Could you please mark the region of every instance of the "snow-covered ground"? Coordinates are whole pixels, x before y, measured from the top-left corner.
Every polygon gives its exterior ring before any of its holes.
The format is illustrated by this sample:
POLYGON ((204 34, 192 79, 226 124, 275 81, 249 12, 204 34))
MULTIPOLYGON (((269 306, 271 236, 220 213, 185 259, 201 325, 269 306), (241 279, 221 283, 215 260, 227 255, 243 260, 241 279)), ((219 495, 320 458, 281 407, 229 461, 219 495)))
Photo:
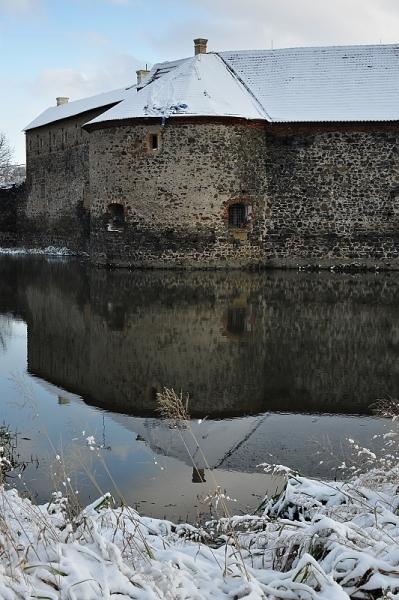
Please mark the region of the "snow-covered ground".
MULTIPOLYGON (((257 515, 222 518, 199 528, 144 517, 128 507, 113 507, 111 497, 106 495, 74 517, 69 516, 68 503, 59 493, 49 504, 37 507, 13 490, 0 489, 0 597, 4 600, 34 598, 84 600, 106 599, 169 600, 248 599, 341 600, 351 598, 381 598, 393 600, 399 598, 399 498, 397 486, 399 470, 387 472, 375 470, 349 482, 319 482, 288 473, 286 487, 278 498, 266 499, 257 515)), ((215 502, 225 503, 219 492, 215 502)))
POLYGON ((24 248, 26 247, 18 248, 4 248, 0 247, 0 255, 14 256, 19 255, 33 255, 56 256, 72 256, 74 253, 66 247, 60 248, 52 246, 49 246, 45 248, 24 248))

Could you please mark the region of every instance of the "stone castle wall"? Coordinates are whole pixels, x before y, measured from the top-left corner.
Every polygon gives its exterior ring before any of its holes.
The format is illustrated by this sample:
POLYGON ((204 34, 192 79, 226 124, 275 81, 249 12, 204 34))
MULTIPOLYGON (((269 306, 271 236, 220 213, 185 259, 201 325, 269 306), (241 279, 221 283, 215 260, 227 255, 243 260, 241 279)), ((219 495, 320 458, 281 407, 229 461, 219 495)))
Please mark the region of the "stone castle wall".
POLYGON ((265 203, 265 135, 262 129, 236 125, 210 124, 188 124, 175 122, 164 126, 127 125, 91 131, 90 160, 90 174, 93 201, 91 215, 91 254, 94 262, 142 266, 232 266, 249 265, 258 262, 262 253, 261 247, 263 214, 265 203), (252 220, 242 231, 234 232, 228 226, 228 206, 238 201, 251 206, 252 220), (126 223, 121 231, 107 231, 107 207, 114 202, 122 204, 126 223), (158 133, 159 149, 151 149, 150 136, 158 133))
POLYGON ((399 126, 360 125, 327 126, 325 131, 319 126, 307 126, 300 132, 293 127, 281 127, 273 134, 268 134, 266 164, 268 199, 271 209, 265 220, 264 252, 269 264, 278 266, 321 265, 356 263, 361 265, 399 268, 399 126))
POLYGON ((88 251, 94 264, 140 267, 251 267, 282 267, 348 265, 399 269, 399 124, 338 124, 314 125, 250 124, 232 120, 217 121, 169 119, 164 126, 153 121, 89 126, 87 131, 82 128, 99 110, 27 132, 27 171, 26 200, 20 201, 15 225, 4 202, 0 210, 0 245, 12 243, 33 246, 66 246, 78 252, 88 251), (244 205, 247 217, 244 227, 233 227, 229 221, 229 207, 237 203, 244 205), (119 210, 118 227, 113 226, 115 206, 119 210))
POLYGON ((234 123, 179 123, 176 119, 162 128, 135 124, 102 128, 91 131, 90 172, 93 198, 92 215, 91 254, 93 262, 138 266, 278 267, 323 266, 352 264, 370 267, 399 268, 399 128, 394 124, 388 127, 375 125, 279 126, 251 126, 234 123), (236 201, 251 206, 251 222, 241 230, 230 228, 227 217, 228 206, 236 201), (125 227, 120 231, 107 231, 107 205, 120 202, 125 213, 125 227), (159 150, 149 148, 149 135, 157 130, 160 137, 159 150))

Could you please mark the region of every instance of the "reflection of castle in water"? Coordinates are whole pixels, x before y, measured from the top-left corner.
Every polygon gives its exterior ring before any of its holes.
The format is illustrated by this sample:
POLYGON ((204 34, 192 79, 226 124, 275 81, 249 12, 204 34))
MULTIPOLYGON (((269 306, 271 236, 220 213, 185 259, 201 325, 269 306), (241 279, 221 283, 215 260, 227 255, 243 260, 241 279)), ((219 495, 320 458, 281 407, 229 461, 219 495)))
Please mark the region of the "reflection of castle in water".
POLYGON ((8 281, 0 307, 4 313, 7 301, 20 312, 28 324, 28 371, 80 396, 88 402, 109 410, 132 414, 150 414, 156 410, 156 392, 165 386, 190 392, 192 413, 213 416, 251 414, 272 411, 367 413, 370 403, 385 395, 397 396, 399 391, 398 364, 399 349, 398 306, 399 282, 395 275, 312 275, 300 273, 184 272, 114 272, 90 270, 73 263, 62 264, 27 261, 23 264, 10 261, 2 265, 3 280, 8 281))

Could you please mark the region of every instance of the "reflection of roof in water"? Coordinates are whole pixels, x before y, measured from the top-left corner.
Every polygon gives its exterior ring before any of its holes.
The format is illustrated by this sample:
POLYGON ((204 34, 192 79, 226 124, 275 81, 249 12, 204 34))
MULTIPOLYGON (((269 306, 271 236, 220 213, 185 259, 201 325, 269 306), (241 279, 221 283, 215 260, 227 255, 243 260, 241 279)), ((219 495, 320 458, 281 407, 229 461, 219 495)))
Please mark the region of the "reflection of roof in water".
MULTIPOLYGON (((192 458, 199 469, 208 468, 250 472, 257 472, 261 470, 258 465, 265 462, 289 465, 308 475, 317 475, 330 477, 332 467, 336 468, 339 461, 347 457, 348 451, 345 447, 345 440, 350 437, 355 438, 362 446, 375 448, 380 442, 371 439, 371 433, 386 432, 386 420, 373 418, 339 415, 267 414, 219 420, 191 420, 190 425, 196 440, 183 426, 180 431, 161 418, 140 418, 112 412, 105 412, 106 417, 134 434, 147 443, 153 452, 159 455, 172 457, 192 467, 192 458), (199 448, 204 451, 205 459, 199 448)), ((43 380, 35 379, 48 392, 61 400, 75 404, 85 404, 79 396, 65 391, 43 380)))

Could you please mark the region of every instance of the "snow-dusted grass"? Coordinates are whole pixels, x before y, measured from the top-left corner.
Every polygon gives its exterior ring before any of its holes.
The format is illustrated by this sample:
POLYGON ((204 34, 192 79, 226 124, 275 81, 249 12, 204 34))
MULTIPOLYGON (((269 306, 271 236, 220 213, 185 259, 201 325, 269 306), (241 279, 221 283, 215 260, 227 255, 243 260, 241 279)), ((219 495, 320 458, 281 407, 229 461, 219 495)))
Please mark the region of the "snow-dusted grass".
POLYGON ((167 600, 249 599, 341 600, 351 598, 399 598, 399 528, 397 482, 399 470, 386 473, 376 470, 348 483, 326 483, 288 474, 286 487, 278 498, 265 500, 259 514, 218 519, 200 528, 140 516, 130 507, 113 507, 111 497, 106 495, 71 520, 64 500, 59 493, 48 505, 36 506, 13 490, 0 489, 0 597, 5 600, 34 598, 84 600, 107 599, 167 600))
MULTIPOLYGON (((322 482, 303 477, 285 467, 261 466, 285 474, 285 487, 277 497, 265 499, 254 515, 232 515, 229 510, 227 494, 217 485, 216 474, 211 472, 208 500, 215 504, 218 518, 200 527, 141 516, 124 502, 118 507, 108 493, 82 511, 61 455, 53 448, 55 460, 59 465, 66 498, 58 491, 47 505, 37 506, 14 491, 0 485, 0 599, 94 600, 98 599, 117 600, 259 600, 263 599, 290 600, 399 599, 399 460, 397 448, 397 430, 385 434, 386 448, 380 457, 349 439, 354 457, 353 466, 342 464, 341 469, 348 473, 346 482, 322 482)), ((158 397, 160 412, 183 441, 193 439, 197 452, 202 452, 190 423, 187 398, 165 389, 158 397)), ((4 472, 15 470, 12 462, 13 446, 4 443, 0 452, 4 472)), ((378 406, 379 413, 398 421, 399 405, 394 401, 378 406)), ((83 432, 89 451, 102 453, 94 437, 83 432)), ((195 466, 194 457, 186 441, 187 451, 195 466)), ((123 498, 110 475, 116 493, 123 498)))

